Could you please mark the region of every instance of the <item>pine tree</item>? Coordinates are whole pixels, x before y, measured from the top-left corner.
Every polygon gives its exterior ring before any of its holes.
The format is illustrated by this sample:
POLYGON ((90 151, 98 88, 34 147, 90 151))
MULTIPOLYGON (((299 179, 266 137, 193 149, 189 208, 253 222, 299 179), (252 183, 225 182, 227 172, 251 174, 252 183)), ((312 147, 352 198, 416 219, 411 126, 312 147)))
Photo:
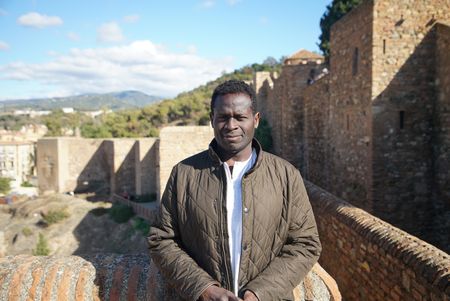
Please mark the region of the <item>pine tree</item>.
POLYGON ((327 6, 327 9, 323 15, 320 21, 321 34, 319 37, 320 42, 318 45, 322 52, 325 57, 328 58, 330 50, 329 48, 330 36, 330 30, 332 25, 340 19, 353 8, 359 4, 364 0, 333 0, 331 4, 327 6))

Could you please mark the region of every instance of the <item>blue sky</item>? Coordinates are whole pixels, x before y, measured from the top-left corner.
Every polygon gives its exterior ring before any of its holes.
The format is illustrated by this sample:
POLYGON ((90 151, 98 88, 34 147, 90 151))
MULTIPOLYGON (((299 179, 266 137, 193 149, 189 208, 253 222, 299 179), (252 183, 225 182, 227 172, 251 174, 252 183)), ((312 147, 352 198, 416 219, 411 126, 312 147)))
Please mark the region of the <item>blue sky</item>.
POLYGON ((137 90, 153 95, 172 97, 216 78, 223 72, 227 72, 255 62, 261 63, 269 56, 279 59, 282 55, 289 55, 302 48, 318 52, 319 20, 331 0, 292 0, 270 1, 246 0, 168 0, 164 1, 148 0, 76 0, 0 0, 0 100, 74 95, 88 93, 102 93, 129 90, 137 90))

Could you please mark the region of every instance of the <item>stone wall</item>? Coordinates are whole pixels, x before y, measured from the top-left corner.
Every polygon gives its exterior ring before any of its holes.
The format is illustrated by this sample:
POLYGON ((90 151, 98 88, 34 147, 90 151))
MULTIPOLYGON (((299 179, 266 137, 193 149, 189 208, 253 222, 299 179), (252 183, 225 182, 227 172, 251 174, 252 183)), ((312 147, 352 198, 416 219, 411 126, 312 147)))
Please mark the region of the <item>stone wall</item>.
POLYGON ((301 168, 302 175, 310 181, 321 187, 330 188, 330 177, 334 170, 331 159, 330 129, 332 125, 330 121, 331 113, 331 101, 329 93, 329 76, 326 76, 306 88, 303 95, 304 113, 304 139, 303 160, 304 164, 301 168))
MULTIPOLYGON (((439 63, 436 59, 436 20, 450 21, 450 0, 419 1, 395 1, 381 0, 374 3, 373 68, 373 155, 373 214, 411 233, 429 241, 438 242, 440 239, 433 236, 448 230, 450 222, 438 225, 433 221, 444 212, 435 209, 435 202, 441 202, 433 197, 434 181, 433 131, 441 132, 434 122, 435 103, 437 98, 436 87, 436 69, 439 63), (447 230, 438 229, 443 226, 447 230)), ((439 246, 448 249, 448 245, 439 244, 439 246)))
POLYGON ((434 128, 432 142, 433 148, 435 193, 432 198, 436 201, 433 204, 435 212, 441 213, 433 218, 433 230, 438 233, 435 239, 435 245, 447 246, 447 251, 450 252, 450 234, 449 236, 450 222, 450 54, 450 27, 443 24, 437 24, 437 45, 436 49, 437 71, 436 81, 437 87, 437 95, 433 118, 434 128))
POLYGON ((372 207, 371 189, 372 185, 371 169, 372 151, 371 109, 372 63, 372 42, 373 4, 371 0, 365 1, 332 26, 330 34, 330 82, 329 86, 330 104, 329 141, 331 148, 331 153, 329 163, 333 168, 330 172, 330 184, 328 190, 333 193, 348 200, 354 204, 366 210, 371 211, 372 207))
POLYGON ((159 162, 158 191, 158 201, 164 191, 166 183, 170 175, 173 166, 184 159, 192 155, 207 149, 209 144, 214 136, 212 126, 184 126, 182 127, 166 127, 161 129, 160 134, 159 153, 157 161, 159 162))
MULTIPOLYGON (((178 299, 173 290, 169 291, 165 289, 164 281, 147 255, 129 255, 99 254, 82 258, 77 256, 57 257, 47 257, 43 256, 35 257, 24 255, 13 257, 0 258, 0 300, 44 300, 48 301, 61 300, 74 300, 79 301, 90 300, 146 300, 157 301, 178 299)), ((316 301, 340 301, 341 297, 334 281, 319 265, 315 265, 312 272, 307 275, 305 282, 297 286, 294 291, 295 301, 311 300, 312 296, 316 301)))
POLYGON ((357 208, 310 183, 306 182, 308 194, 315 214, 323 249, 319 262, 336 280, 345 300, 365 300, 369 301, 388 300, 450 300, 450 256, 437 248, 357 208))
POLYGON ((156 152, 155 147, 157 138, 127 139, 100 139, 60 138, 47 138, 38 140, 37 147, 37 170, 40 193, 51 192, 64 192, 108 194, 125 192, 133 195, 156 194, 156 152))

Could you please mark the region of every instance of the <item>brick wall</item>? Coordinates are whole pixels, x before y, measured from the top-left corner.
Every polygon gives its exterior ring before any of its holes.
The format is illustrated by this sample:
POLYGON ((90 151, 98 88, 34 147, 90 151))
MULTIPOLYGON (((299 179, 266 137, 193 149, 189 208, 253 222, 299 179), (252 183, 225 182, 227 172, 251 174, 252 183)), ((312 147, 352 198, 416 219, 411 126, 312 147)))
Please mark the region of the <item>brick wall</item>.
POLYGON ((306 181, 308 194, 315 213, 323 249, 319 262, 336 280, 345 300, 365 300, 369 301, 388 300, 450 300, 450 256, 437 248, 403 231, 336 197, 322 189, 306 181))

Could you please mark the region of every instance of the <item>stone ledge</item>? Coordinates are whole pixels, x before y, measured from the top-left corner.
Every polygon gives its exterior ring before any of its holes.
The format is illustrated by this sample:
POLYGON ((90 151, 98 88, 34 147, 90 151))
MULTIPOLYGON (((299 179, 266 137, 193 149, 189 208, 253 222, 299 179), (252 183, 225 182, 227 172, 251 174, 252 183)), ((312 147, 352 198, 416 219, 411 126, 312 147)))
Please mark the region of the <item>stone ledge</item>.
POLYGON ((383 249, 387 254, 400 261, 408 268, 421 275, 428 283, 428 287, 432 288, 447 294, 450 289, 450 255, 431 245, 389 224, 354 206, 307 181, 304 181, 316 216, 323 218, 331 215, 341 223, 347 226, 362 237, 363 237, 367 244, 371 243, 383 249))
MULTIPOLYGON (((172 300, 171 292, 167 292, 162 284, 162 278, 146 254, 134 255, 100 254, 82 258, 77 256, 57 257, 40 257, 23 255, 0 258, 0 300, 44 300, 48 301, 59 300, 142 300, 172 300)), ((317 264, 307 276, 304 282, 294 290, 296 301, 311 300, 327 300, 340 301, 341 297, 335 281, 317 264)))

